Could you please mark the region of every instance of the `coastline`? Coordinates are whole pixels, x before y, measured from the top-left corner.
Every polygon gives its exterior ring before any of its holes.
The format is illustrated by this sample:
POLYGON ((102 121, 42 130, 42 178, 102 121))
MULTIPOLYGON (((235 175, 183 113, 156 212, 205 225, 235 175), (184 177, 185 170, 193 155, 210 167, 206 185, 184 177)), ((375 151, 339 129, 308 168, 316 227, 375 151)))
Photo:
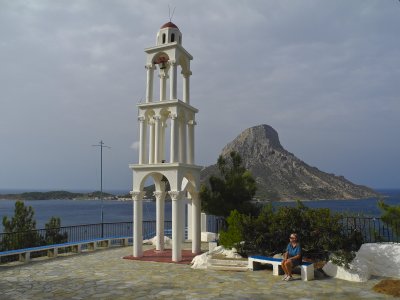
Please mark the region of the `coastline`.
MULTIPOLYGON (((31 191, 25 191, 21 193, 6 193, 0 194, 0 201, 5 200, 27 201, 44 200, 57 200, 88 201, 94 201, 101 200, 100 193, 99 191, 91 192, 79 192, 57 191, 47 191, 43 192, 31 191)), ((353 200, 380 199, 385 199, 394 197, 386 192, 394 191, 398 191, 400 198, 400 189, 378 189, 378 195, 374 196, 372 195, 368 197, 356 198, 331 198, 309 199, 287 199, 275 200, 255 199, 251 201, 255 203, 291 203, 299 201, 302 202, 325 201, 344 201, 348 200, 353 201, 353 200)), ((105 192, 104 191, 102 199, 105 201, 131 201, 132 199, 128 193, 113 194, 105 192)), ((143 201, 148 202, 155 201, 155 199, 149 198, 144 198, 143 201)))
MULTIPOLYGON (((359 201, 365 200, 372 199, 376 198, 378 201, 379 197, 366 197, 364 198, 353 198, 331 199, 295 199, 273 200, 254 200, 251 202, 258 203, 294 203, 298 201, 303 202, 328 201, 338 201, 357 200, 361 200, 359 201)), ((51 201, 55 200, 56 201, 60 200, 81 201, 97 201, 102 199, 100 198, 56 198, 38 199, 10 197, 10 198, 0 195, 0 201, 51 201)), ((109 202, 117 201, 115 202, 131 201, 133 198, 120 197, 114 196, 116 197, 111 197, 103 198, 103 201, 111 201, 109 202)), ((143 202, 155 202, 155 200, 151 199, 143 199, 143 202)), ((391 197, 383 194, 380 198, 386 199, 391 197)))
POLYGON ((386 195, 382 195, 379 197, 372 197, 354 198, 346 198, 328 199, 324 199, 326 198, 320 199, 303 199, 305 200, 297 199, 295 200, 291 199, 287 199, 276 201, 268 201, 271 202, 280 202, 284 203, 286 202, 291 203, 299 201, 302 202, 324 201, 338 201, 357 200, 363 200, 385 198, 390 198, 390 196, 386 195))

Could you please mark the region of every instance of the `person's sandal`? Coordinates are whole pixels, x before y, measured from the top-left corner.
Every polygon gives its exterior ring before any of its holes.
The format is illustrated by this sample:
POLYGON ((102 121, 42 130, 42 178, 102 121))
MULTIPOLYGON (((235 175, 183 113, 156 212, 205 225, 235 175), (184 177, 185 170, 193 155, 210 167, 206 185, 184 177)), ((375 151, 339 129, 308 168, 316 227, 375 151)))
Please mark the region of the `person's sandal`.
POLYGON ((286 281, 289 276, 287 275, 285 275, 282 279, 282 281, 286 281))
POLYGON ((294 280, 292 276, 288 276, 285 280, 287 281, 291 281, 294 280))

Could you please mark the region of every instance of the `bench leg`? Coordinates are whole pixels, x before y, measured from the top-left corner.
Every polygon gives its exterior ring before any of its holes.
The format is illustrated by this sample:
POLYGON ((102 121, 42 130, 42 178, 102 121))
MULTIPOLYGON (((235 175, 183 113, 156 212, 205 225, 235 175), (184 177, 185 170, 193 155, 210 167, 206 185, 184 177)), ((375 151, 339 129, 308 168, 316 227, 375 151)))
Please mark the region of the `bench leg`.
POLYGON ((58 253, 58 248, 52 248, 54 249, 49 249, 47 253, 47 256, 50 257, 57 257, 58 253))
POLYGON ((248 262, 248 269, 252 271, 254 270, 253 261, 254 260, 249 259, 248 262))
POLYGON ((282 268, 281 265, 273 264, 273 275, 276 276, 282 275, 284 273, 282 268))
POLYGON ((124 246, 128 246, 128 238, 124 238, 122 242, 123 247, 124 246))
POLYGON ((96 250, 97 248, 97 242, 91 242, 89 243, 88 244, 88 249, 92 251, 96 250))
POLYGON ((27 253, 23 253, 19 254, 19 261, 22 262, 28 263, 30 260, 30 252, 25 252, 27 253))
POLYGON ((73 246, 73 251, 77 253, 81 253, 82 251, 82 245, 80 244, 73 246))
POLYGON ((303 281, 309 281, 314 279, 314 265, 310 265, 308 266, 301 266, 301 277, 303 281))

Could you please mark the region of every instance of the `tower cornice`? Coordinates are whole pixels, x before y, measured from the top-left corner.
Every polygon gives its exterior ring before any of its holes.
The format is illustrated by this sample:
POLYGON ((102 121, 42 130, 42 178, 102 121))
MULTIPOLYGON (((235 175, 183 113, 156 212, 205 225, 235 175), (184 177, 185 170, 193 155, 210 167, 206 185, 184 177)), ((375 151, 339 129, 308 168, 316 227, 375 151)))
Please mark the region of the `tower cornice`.
POLYGON ((193 56, 182 46, 178 43, 176 42, 172 42, 174 43, 170 43, 152 47, 146 48, 144 51, 148 54, 152 54, 164 51, 178 49, 184 53, 190 60, 193 60, 193 56))
POLYGON ((144 103, 140 103, 136 106, 141 109, 154 108, 160 108, 177 106, 178 107, 183 107, 195 113, 198 113, 199 110, 188 104, 178 99, 174 100, 167 100, 154 102, 144 103))

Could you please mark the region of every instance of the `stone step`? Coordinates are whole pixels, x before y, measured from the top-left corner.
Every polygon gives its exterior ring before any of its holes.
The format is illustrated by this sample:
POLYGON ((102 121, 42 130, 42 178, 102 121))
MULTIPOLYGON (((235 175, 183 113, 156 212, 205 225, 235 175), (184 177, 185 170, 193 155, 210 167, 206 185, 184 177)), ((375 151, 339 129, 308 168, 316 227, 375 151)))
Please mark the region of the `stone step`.
POLYGON ((248 265, 248 261, 246 260, 228 259, 221 259, 209 258, 208 260, 208 264, 211 265, 215 265, 230 266, 247 267, 248 265))
POLYGON ((209 265, 208 264, 207 269, 221 271, 237 271, 241 272, 248 271, 247 265, 246 267, 241 266, 223 265, 209 265))

